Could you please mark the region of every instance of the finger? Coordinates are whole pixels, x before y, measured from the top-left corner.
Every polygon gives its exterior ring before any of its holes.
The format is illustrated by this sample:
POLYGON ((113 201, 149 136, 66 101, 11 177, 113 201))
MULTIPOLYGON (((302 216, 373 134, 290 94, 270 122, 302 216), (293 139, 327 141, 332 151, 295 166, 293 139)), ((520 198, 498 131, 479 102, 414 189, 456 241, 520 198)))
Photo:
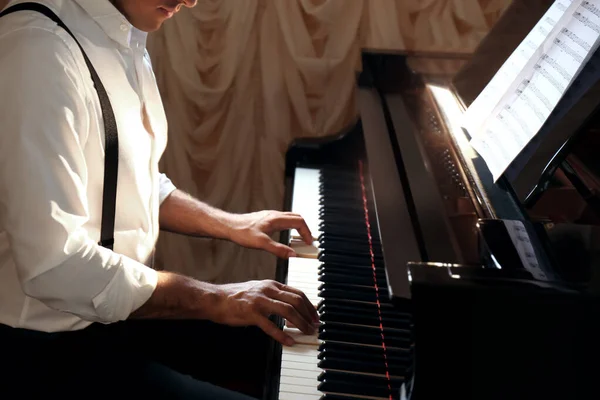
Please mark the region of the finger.
MULTIPOLYGON (((286 285, 279 283, 279 288, 281 292, 285 295, 286 292, 288 292, 292 295, 297 296, 298 300, 302 303, 302 306, 305 311, 305 317, 310 321, 314 323, 319 322, 319 316, 317 311, 314 305, 310 301, 304 292, 299 289, 286 285)), ((281 301, 282 299, 277 298, 281 301)), ((287 297, 288 299, 291 297, 287 297)))
POLYGON ((265 247, 265 250, 275 255, 280 258, 284 259, 297 256, 296 252, 292 248, 282 244, 278 242, 276 242, 271 239, 270 238, 265 247))
POLYGON ((292 229, 296 229, 304 241, 308 244, 312 244, 313 240, 313 236, 304 219, 300 216, 285 216, 277 217, 273 222, 273 227, 278 230, 292 229))
POLYGON ((269 303, 267 304, 267 308, 270 314, 275 314, 286 319, 291 321, 297 328, 305 334, 310 335, 314 334, 315 330, 311 320, 309 319, 305 319, 299 311, 292 305, 288 303, 274 299, 270 299, 269 303))
MULTIPOLYGON (((303 319, 305 321, 310 325, 311 325, 315 322, 313 314, 310 311, 309 305, 306 304, 302 296, 292 292, 283 291, 279 291, 272 296, 272 297, 277 300, 281 301, 290 305, 293 306, 303 319)), ((296 326, 300 329, 302 328, 296 326)))
POLYGON ((284 345, 289 346, 293 346, 295 343, 294 339, 283 331, 276 325, 271 321, 267 318, 261 316, 257 323, 258 327, 275 340, 284 345))

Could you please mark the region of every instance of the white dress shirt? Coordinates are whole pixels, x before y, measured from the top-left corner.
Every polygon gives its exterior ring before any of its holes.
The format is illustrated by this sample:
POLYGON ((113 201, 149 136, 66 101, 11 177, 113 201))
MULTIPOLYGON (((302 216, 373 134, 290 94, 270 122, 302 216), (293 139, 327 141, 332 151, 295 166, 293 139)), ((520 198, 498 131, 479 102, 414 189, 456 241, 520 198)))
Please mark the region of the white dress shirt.
MULTIPOLYGON (((101 108, 83 57, 77 45, 65 31, 40 13, 21 11, 0 18, 0 324, 42 331, 80 330, 93 322, 109 323, 125 319, 151 296, 156 286, 157 273, 152 267, 153 252, 158 235, 158 206, 175 188, 168 178, 158 172, 158 163, 167 143, 167 123, 145 45, 146 34, 133 27, 108 0, 37 0, 51 8, 76 35, 95 67, 110 97, 119 130, 119 165, 114 252, 97 245, 100 235, 104 161, 104 135, 101 108)), ((12 0, 8 6, 25 0, 12 0)))

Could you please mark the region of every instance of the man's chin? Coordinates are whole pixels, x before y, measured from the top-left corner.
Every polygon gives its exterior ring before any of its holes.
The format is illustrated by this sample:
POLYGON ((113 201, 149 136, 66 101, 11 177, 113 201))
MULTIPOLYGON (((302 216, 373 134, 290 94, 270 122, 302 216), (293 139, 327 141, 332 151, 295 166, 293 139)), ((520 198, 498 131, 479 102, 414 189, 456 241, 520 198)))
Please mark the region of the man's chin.
POLYGON ((137 28, 144 32, 151 33, 156 31, 160 29, 161 28, 164 21, 160 20, 155 20, 157 21, 150 21, 146 22, 143 26, 138 26, 137 28))

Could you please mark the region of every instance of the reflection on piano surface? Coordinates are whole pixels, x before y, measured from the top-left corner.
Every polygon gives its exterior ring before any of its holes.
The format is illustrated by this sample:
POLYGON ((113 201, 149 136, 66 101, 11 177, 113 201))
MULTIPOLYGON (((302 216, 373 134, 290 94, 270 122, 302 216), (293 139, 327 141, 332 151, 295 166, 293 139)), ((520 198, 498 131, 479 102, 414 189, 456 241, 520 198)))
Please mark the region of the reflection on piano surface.
MULTIPOLYGON (((364 52, 362 72, 358 78, 360 119, 349 130, 333 137, 299 140, 287 151, 285 208, 304 215, 315 238, 314 249, 278 264, 277 279, 304 290, 321 315, 321 327, 315 336, 303 336, 280 320, 281 326, 295 336, 299 344, 288 348, 273 343, 265 387, 265 399, 437 399, 459 395, 461 399, 599 399, 600 391, 593 380, 597 369, 600 320, 598 267, 600 238, 598 117, 586 117, 577 136, 570 139, 567 153, 562 146, 560 161, 546 171, 548 176, 535 196, 524 199, 517 195, 510 180, 502 178, 495 184, 487 167, 469 145, 465 132, 460 127, 460 117, 472 99, 473 87, 465 88, 464 72, 478 62, 450 56, 364 52)), ((294 243, 291 232, 283 233, 281 242, 294 243)), ((529 29, 540 16, 533 13, 529 29)))

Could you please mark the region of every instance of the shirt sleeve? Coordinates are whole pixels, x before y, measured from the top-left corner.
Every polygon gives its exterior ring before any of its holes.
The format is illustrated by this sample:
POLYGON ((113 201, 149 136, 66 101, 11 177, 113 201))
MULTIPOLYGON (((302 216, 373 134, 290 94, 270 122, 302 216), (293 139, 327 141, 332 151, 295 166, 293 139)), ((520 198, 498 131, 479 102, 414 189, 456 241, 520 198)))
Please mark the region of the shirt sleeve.
POLYGON ((176 187, 168 177, 163 173, 162 173, 160 174, 159 175, 159 204, 162 204, 167 197, 176 189, 176 187))
POLYGON ((90 218, 87 197, 87 165, 83 150, 90 126, 88 106, 83 83, 89 75, 86 70, 80 70, 75 60, 75 50, 66 44, 72 39, 63 37, 56 31, 25 27, 0 38, 0 71, 11 75, 0 78, 0 215, 0 228, 6 231, 23 291, 54 309, 73 314, 85 320, 109 323, 125 319, 151 296, 157 284, 157 272, 141 263, 100 246, 89 235, 84 227, 90 218))

